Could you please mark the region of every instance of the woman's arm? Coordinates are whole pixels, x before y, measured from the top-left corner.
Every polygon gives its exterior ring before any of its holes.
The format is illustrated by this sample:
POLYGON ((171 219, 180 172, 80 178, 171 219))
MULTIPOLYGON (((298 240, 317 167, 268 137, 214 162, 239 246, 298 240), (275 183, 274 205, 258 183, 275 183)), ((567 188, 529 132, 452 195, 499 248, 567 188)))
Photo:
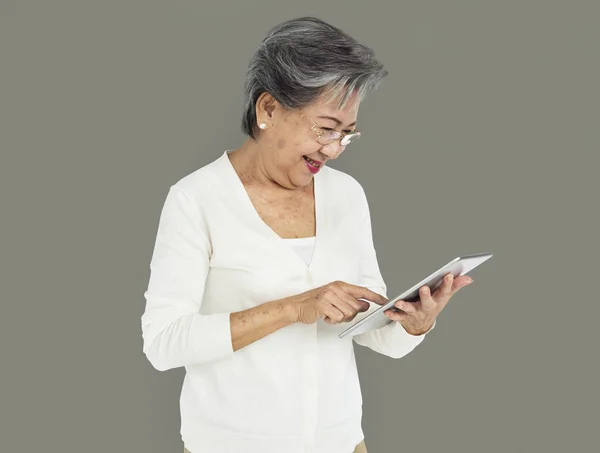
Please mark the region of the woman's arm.
POLYGON ((286 299, 264 303, 259 306, 233 313, 201 314, 200 310, 208 272, 211 247, 205 229, 205 223, 196 203, 179 187, 173 186, 169 191, 161 213, 155 245, 150 266, 151 272, 148 288, 145 293, 146 305, 141 321, 143 340, 143 351, 152 365, 161 371, 194 364, 200 364, 229 357, 236 351, 296 321, 293 305, 286 299))
POLYGON ((143 350, 151 364, 159 371, 222 359, 233 354, 230 330, 230 313, 200 314, 206 279, 208 275, 211 246, 205 231, 206 227, 198 205, 179 186, 171 186, 161 212, 150 268, 151 272, 147 290, 144 294, 146 305, 141 319, 143 350))
POLYGON ((265 303, 255 307, 239 312, 231 313, 231 331, 233 350, 236 351, 280 329, 296 322, 296 314, 292 304, 284 299, 265 303))
MULTIPOLYGON (((382 328, 362 333, 353 337, 355 342, 382 354, 394 358, 401 358, 409 353, 424 340, 426 333, 430 332, 435 326, 435 322, 428 332, 421 335, 411 335, 404 328, 401 323, 393 321, 382 328)), ((362 257, 361 262, 361 279, 358 284, 387 297, 387 289, 379 268, 373 241, 370 213, 365 193, 361 188, 358 198, 362 207, 361 238, 362 257)), ((378 305, 372 304, 371 308, 360 317, 364 317, 381 307, 378 305)))

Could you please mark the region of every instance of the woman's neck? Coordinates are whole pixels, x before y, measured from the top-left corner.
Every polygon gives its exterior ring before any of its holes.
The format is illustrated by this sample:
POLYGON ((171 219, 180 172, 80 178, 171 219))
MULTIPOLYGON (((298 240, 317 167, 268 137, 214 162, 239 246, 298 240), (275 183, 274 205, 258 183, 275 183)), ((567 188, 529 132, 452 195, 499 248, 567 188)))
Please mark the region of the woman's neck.
POLYGON ((312 192, 312 181, 308 186, 291 189, 283 186, 277 182, 275 178, 270 175, 266 165, 264 156, 268 156, 269 152, 261 145, 249 137, 240 147, 228 153, 229 158, 232 165, 245 187, 271 193, 276 196, 293 197, 303 194, 312 192))

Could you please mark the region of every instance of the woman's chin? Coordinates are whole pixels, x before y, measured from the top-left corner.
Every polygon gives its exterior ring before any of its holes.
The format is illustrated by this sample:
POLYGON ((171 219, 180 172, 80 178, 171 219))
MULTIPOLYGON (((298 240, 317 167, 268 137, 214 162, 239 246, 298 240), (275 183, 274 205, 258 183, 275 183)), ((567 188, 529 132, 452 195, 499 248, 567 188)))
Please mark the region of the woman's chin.
POLYGON ((295 175, 295 176, 291 181, 295 187, 305 187, 309 185, 313 181, 314 175, 309 172, 308 173, 305 169, 300 175, 295 175))

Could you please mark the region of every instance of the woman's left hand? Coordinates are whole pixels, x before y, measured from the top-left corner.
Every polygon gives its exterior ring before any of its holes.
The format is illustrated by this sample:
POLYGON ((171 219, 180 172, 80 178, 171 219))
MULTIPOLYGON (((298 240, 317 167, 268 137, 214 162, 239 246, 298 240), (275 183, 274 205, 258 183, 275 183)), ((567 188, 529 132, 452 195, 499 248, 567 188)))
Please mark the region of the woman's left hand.
POLYGON ((408 302, 404 300, 400 300, 395 303, 397 310, 389 309, 385 311, 386 316, 390 319, 401 323, 408 333, 414 335, 420 335, 426 333, 433 325, 436 318, 443 309, 454 294, 464 287, 474 282, 469 276, 461 276, 456 278, 450 273, 444 277, 442 285, 431 296, 430 289, 427 285, 420 288, 419 295, 419 301, 415 302, 408 302))

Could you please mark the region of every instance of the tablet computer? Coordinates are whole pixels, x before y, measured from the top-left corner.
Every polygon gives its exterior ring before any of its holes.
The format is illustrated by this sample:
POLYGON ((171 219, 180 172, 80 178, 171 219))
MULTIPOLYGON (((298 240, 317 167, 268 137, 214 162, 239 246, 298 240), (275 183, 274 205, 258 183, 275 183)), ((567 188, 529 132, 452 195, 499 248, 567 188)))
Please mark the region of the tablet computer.
POLYGON ((350 334, 357 335, 364 332, 380 328, 394 321, 388 318, 384 312, 391 308, 395 308, 394 304, 401 299, 410 302, 415 302, 419 300, 419 289, 426 285, 430 287, 432 293, 440 287, 443 281, 443 277, 449 273, 453 274, 455 278, 466 274, 492 257, 492 253, 480 253, 457 257, 403 293, 392 299, 339 334, 339 338, 343 338, 350 334))

